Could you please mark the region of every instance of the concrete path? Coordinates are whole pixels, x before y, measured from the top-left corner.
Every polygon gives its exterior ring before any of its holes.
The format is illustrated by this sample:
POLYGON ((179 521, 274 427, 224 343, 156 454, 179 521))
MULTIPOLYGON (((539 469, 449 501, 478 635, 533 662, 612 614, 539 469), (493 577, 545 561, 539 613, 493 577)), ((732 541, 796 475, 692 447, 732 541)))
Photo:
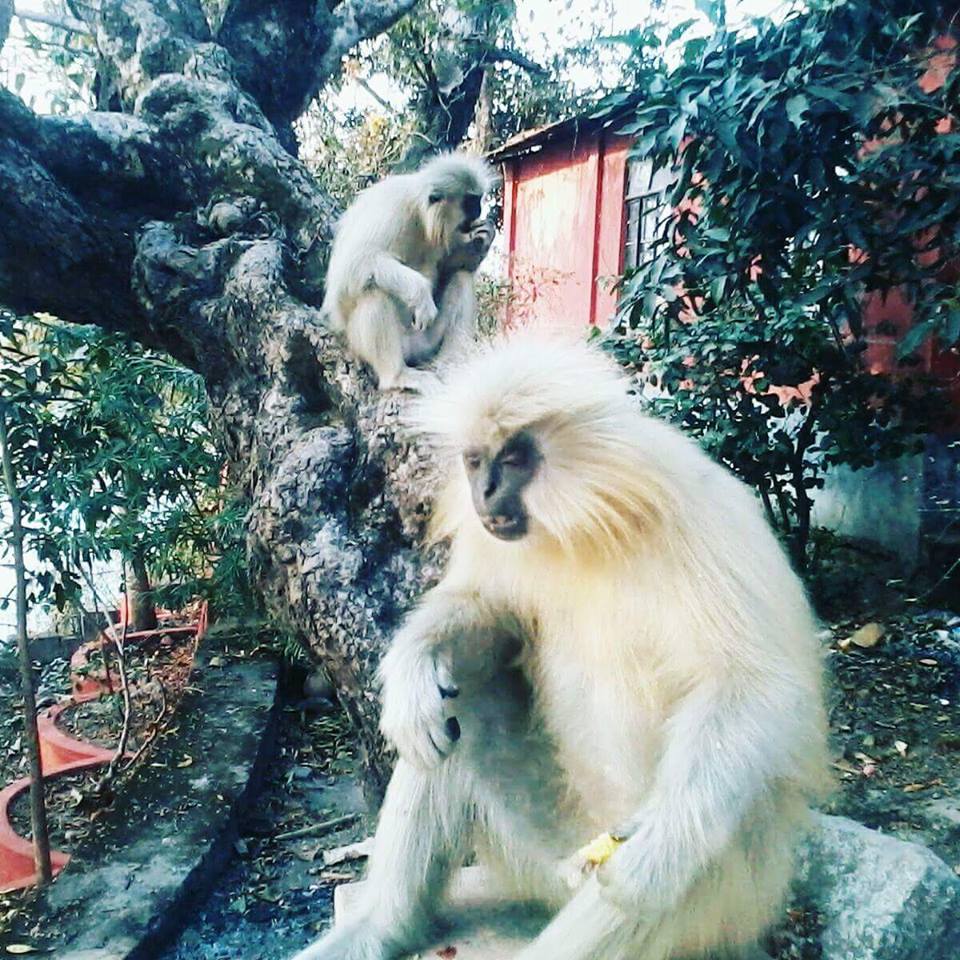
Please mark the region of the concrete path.
POLYGON ((181 928, 185 914, 204 893, 232 854, 239 811, 252 804, 270 747, 276 717, 277 669, 269 660, 235 659, 221 654, 213 637, 203 644, 192 680, 198 689, 185 695, 170 733, 164 737, 142 772, 120 796, 89 842, 74 851, 70 867, 48 892, 42 923, 61 934, 54 954, 60 960, 145 960, 156 955, 164 942, 181 928))

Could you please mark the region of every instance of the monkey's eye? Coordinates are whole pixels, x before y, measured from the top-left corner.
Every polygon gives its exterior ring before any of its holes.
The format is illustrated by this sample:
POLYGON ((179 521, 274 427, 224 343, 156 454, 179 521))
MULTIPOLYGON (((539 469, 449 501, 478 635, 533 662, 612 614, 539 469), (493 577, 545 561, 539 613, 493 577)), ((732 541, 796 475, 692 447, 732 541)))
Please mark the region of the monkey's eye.
POLYGON ((428 202, 431 204, 436 204, 443 200, 442 194, 436 193, 431 193, 428 198, 428 202))
POLYGON ((507 466, 520 467, 526 466, 528 461, 527 452, 521 449, 516 449, 505 452, 500 458, 500 463, 507 466))
POLYGON ((480 454, 475 452, 466 452, 463 456, 463 461, 467 470, 472 471, 470 472, 477 470, 481 466, 482 458, 480 454))

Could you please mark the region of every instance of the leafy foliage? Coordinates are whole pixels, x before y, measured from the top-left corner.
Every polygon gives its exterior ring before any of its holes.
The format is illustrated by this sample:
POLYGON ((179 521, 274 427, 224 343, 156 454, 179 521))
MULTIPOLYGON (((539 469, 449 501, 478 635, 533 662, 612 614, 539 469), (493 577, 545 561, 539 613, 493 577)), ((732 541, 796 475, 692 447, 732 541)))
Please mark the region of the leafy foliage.
POLYGON ((771 519, 789 536, 796 561, 802 564, 809 531, 812 489, 823 484, 822 471, 834 463, 862 467, 914 448, 914 433, 928 427, 930 406, 921 402, 911 354, 933 333, 949 344, 960 338, 955 272, 960 240, 960 136, 955 132, 960 75, 938 6, 920 5, 907 17, 897 3, 848 0, 814 5, 780 23, 757 21, 748 37, 723 28, 685 41, 678 67, 661 66, 626 131, 636 137, 634 157, 673 176, 646 260, 623 280, 624 311, 615 349, 659 396, 654 402, 758 489, 771 519), (865 369, 864 296, 884 296, 896 289, 911 300, 916 324, 901 344, 903 363, 894 378, 865 369))
POLYGON ((91 562, 117 554, 143 557, 153 577, 173 585, 157 592, 158 601, 177 604, 214 588, 228 607, 251 596, 245 580, 241 531, 242 513, 221 484, 221 460, 208 428, 206 398, 199 378, 167 359, 93 328, 71 327, 49 318, 20 318, 0 312, 0 397, 8 420, 11 446, 23 495, 29 547, 36 561, 31 573, 31 602, 62 606, 79 596, 83 577, 91 562))
POLYGON ((520 131, 580 112, 622 81, 629 51, 619 44, 603 42, 600 25, 616 7, 614 0, 599 0, 591 10, 577 17, 569 0, 556 0, 552 35, 540 44, 523 29, 524 4, 509 0, 425 0, 387 34, 362 46, 357 56, 346 64, 342 76, 325 90, 298 125, 304 159, 334 197, 344 204, 360 189, 391 171, 416 166, 425 154, 458 146, 465 139, 477 150, 486 151, 520 131), (359 109, 352 95, 360 87, 379 103, 367 110, 359 109), (373 89, 372 79, 379 90, 391 90, 386 100, 373 89))

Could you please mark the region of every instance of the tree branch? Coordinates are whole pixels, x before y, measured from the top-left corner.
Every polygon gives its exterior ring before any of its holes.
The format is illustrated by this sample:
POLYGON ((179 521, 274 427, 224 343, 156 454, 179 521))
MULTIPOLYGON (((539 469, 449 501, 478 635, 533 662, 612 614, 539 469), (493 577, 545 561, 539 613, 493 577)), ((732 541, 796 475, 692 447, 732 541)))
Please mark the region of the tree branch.
POLYGON ((293 0, 287 3, 265 3, 260 0, 232 0, 216 38, 234 58, 238 81, 251 95, 276 128, 290 151, 295 147, 289 127, 306 109, 323 84, 339 72, 342 60, 359 42, 383 32, 414 6, 417 0, 349 0, 333 10, 322 0, 293 0))
POLYGON ((385 31, 415 6, 419 0, 348 0, 336 9, 337 22, 325 58, 318 71, 316 80, 318 87, 338 72, 341 59, 361 41, 376 36, 385 31))
POLYGON ((0 130, 20 143, 31 155, 63 184, 83 196, 85 203, 106 204, 119 209, 149 210, 186 208, 195 189, 192 179, 170 179, 169 172, 175 159, 168 149, 156 143, 156 129, 138 118, 118 113, 93 113, 79 117, 38 116, 10 91, 0 89, 0 130))
POLYGON ((38 11, 25 8, 21 5, 17 5, 14 15, 21 20, 40 23, 70 32, 90 35, 91 31, 88 26, 84 23, 71 17, 57 17, 38 11))
POLYGON ((388 113, 394 116, 398 115, 395 107, 377 93, 366 79, 358 74, 350 78, 362 89, 380 106, 388 113))
POLYGON ((18 143, 9 138, 0 138, 0 275, 0 301, 12 309, 22 312, 46 311, 79 323, 98 323, 112 329, 147 334, 141 323, 143 318, 130 290, 129 273, 133 255, 132 238, 106 226, 87 210, 18 143))
POLYGON ((549 73, 547 69, 518 52, 505 48, 488 45, 484 45, 483 54, 483 60, 487 63, 509 62, 531 73, 541 76, 545 76, 549 73))

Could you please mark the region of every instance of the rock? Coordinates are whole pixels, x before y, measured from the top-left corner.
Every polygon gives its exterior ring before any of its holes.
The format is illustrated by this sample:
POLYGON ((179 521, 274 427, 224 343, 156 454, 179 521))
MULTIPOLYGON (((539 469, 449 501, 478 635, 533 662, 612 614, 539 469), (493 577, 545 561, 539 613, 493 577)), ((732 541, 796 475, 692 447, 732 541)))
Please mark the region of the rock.
MULTIPOLYGON (((898 840, 844 818, 815 814, 810 834, 798 852, 797 895, 816 909, 822 923, 822 960, 957 960, 960 937, 960 882, 947 865, 923 845, 898 840)), ((496 881, 480 866, 462 868, 454 878, 446 939, 421 955, 430 957, 447 945, 456 945, 458 960, 509 960, 531 940, 547 918, 525 905, 498 898, 496 881)), ((362 882, 337 886, 334 899, 337 923, 350 918, 359 903, 362 882)))
POLYGON ((861 648, 871 648, 875 646, 884 635, 885 629, 883 625, 875 622, 871 622, 862 626, 850 636, 849 642, 861 648))
POLYGON ((797 888, 817 909, 824 924, 822 934, 823 960, 955 960, 960 932, 960 880, 943 861, 925 847, 870 830, 848 819, 816 814, 814 828, 799 852, 797 888))

